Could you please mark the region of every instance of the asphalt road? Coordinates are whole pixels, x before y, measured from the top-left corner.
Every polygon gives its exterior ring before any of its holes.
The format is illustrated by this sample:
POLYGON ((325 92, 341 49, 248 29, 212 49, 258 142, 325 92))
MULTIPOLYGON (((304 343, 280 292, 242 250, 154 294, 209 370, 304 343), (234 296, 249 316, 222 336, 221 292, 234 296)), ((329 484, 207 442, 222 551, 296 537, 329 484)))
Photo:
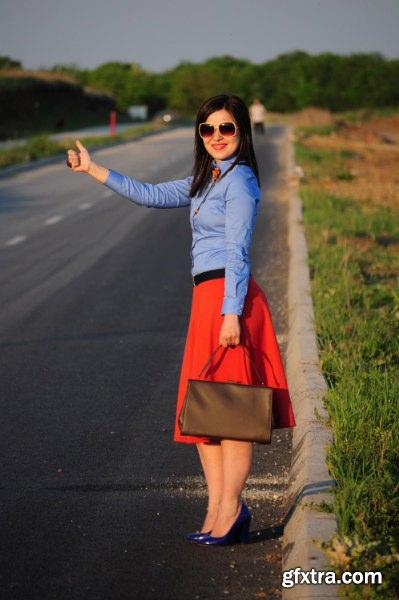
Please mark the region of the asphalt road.
MULTIPOLYGON (((200 527, 206 506, 206 490, 195 445, 172 442, 177 389, 191 302, 189 209, 161 210, 139 207, 85 175, 71 172, 63 162, 30 170, 0 179, 0 409, 0 502, 0 595, 2 599, 73 600, 193 600, 273 598, 280 597, 281 521, 287 509, 284 495, 290 458, 290 430, 275 430, 271 446, 255 445, 254 469, 243 495, 254 515, 251 544, 209 549, 185 542, 185 534, 200 527)), ((286 239, 286 202, 282 191, 285 175, 282 148, 282 128, 273 125, 256 145, 263 183, 263 202, 252 249, 253 272, 269 299, 281 347, 285 351, 288 249, 286 239)), ((146 181, 161 181, 188 176, 192 160, 192 129, 180 128, 93 153, 99 163, 146 181)))

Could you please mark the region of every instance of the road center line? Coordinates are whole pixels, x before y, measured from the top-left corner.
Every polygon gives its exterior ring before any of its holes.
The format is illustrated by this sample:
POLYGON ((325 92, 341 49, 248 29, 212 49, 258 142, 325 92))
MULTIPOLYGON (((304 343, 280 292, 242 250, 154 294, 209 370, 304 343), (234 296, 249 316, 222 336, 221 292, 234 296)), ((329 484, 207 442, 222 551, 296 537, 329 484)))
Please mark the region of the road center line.
POLYGON ((86 202, 80 205, 79 205, 78 209, 81 210, 86 210, 90 208, 93 204, 92 202, 86 202))
POLYGON ((27 239, 26 236, 20 235, 19 236, 15 236, 7 241, 5 242, 5 246, 12 246, 22 242, 26 240, 27 239))
POLYGON ((47 218, 44 222, 45 225, 51 225, 56 223, 60 221, 64 218, 62 215, 54 215, 54 216, 47 218))

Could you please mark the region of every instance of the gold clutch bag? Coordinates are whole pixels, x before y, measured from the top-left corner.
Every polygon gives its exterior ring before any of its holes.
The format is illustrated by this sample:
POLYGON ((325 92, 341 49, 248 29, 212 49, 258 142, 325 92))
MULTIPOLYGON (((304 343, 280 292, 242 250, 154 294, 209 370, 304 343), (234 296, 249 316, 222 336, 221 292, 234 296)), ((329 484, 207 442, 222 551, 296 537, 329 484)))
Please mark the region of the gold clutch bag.
MULTIPOLYGON (((179 422, 182 433, 186 435, 203 436, 220 439, 232 439, 267 444, 271 442, 273 388, 265 386, 253 360, 249 355, 251 361, 262 385, 244 384, 232 381, 213 381, 197 379, 189 379, 186 396, 182 410, 179 416, 179 422)), ((201 371, 198 377, 204 372, 221 346, 219 345, 201 371)))

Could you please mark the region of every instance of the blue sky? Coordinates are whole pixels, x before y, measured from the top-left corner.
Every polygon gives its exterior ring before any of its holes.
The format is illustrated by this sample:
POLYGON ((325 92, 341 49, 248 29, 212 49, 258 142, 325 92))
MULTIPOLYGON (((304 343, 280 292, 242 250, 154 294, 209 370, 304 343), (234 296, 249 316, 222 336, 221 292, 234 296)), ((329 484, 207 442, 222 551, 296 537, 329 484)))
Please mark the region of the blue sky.
POLYGON ((150 71, 161 71, 173 67, 182 60, 201 61, 212 56, 228 54, 258 63, 271 59, 282 53, 298 49, 314 54, 326 51, 342 54, 377 51, 389 58, 399 58, 399 0, 143 0, 139 2, 135 0, 1 0, 0 25, 0 54, 10 56, 21 61, 28 68, 50 67, 57 63, 77 63, 80 67, 93 68, 107 61, 137 62, 150 71))

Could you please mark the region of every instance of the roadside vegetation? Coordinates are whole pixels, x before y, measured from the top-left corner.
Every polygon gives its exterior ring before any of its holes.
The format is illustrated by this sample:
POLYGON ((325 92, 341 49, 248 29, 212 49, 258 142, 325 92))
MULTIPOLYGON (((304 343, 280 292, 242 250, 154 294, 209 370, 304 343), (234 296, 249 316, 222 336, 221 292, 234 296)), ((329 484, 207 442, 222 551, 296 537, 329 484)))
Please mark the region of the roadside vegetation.
POLYGON ((208 97, 225 92, 235 93, 250 104, 256 96, 264 103, 268 111, 287 114, 313 106, 335 112, 395 106, 399 105, 399 59, 389 59, 378 53, 354 53, 344 56, 328 52, 312 55, 298 49, 259 64, 229 55, 212 57, 200 63, 182 61, 173 68, 159 73, 149 72, 136 62, 109 61, 91 69, 85 69, 76 64, 55 64, 51 69, 34 71, 24 69, 22 63, 7 56, 0 56, 0 139, 26 137, 49 131, 65 131, 106 122, 110 109, 118 113, 118 122, 129 122, 128 108, 133 105, 147 105, 149 120, 159 111, 166 109, 178 110, 185 118, 193 118, 199 105, 208 97))
MULTIPOLYGON (((198 107, 205 98, 228 91, 240 95, 249 105, 256 96, 265 104, 269 114, 269 122, 284 120, 293 113, 306 111, 313 106, 331 116, 326 132, 334 125, 331 111, 338 115, 343 111, 349 111, 346 118, 349 123, 359 118, 359 108, 363 108, 362 118, 368 120, 375 109, 389 111, 399 104, 398 80, 399 76, 399 60, 386 58, 378 53, 354 53, 344 56, 328 52, 311 55, 298 49, 259 64, 229 55, 213 57, 199 63, 184 61, 167 71, 156 73, 145 70, 136 62, 109 61, 93 69, 84 69, 75 64, 55 64, 50 70, 26 70, 21 62, 5 55, 0 55, 0 140, 28 139, 26 144, 0 150, 0 168, 64 152, 66 145, 48 138, 52 133, 62 133, 108 122, 111 110, 116 113, 118 124, 131 122, 128 110, 131 106, 147 105, 149 123, 144 125, 142 131, 152 131, 156 126, 151 120, 160 111, 173 110, 184 120, 192 120, 198 107)), ((130 139, 142 133, 135 129, 113 137, 112 141, 130 139)), ((86 143, 95 145, 110 142, 110 137, 93 139, 85 138, 86 143)))
MULTIPOLYGON (((60 154, 65 154, 66 150, 71 147, 76 148, 75 143, 75 138, 68 138, 66 133, 64 138, 60 141, 56 141, 45 135, 33 136, 24 145, 16 145, 6 149, 0 149, 0 168, 18 164, 28 163, 43 158, 60 154)), ((109 135, 93 136, 80 136, 86 146, 91 149, 108 144, 132 140, 145 134, 165 129, 165 127, 156 123, 147 123, 142 125, 127 129, 120 133, 113 136, 109 135)))
POLYGON ((331 566, 339 573, 346 571, 382 571, 383 585, 361 585, 341 586, 342 596, 350 599, 376 598, 385 600, 398 598, 399 578, 399 288, 399 180, 397 167, 399 163, 399 112, 393 110, 383 113, 374 111, 367 118, 352 113, 332 122, 322 118, 318 124, 295 123, 296 163, 302 167, 299 191, 303 202, 303 214, 308 247, 317 334, 322 370, 328 385, 325 402, 335 440, 329 451, 328 466, 337 483, 332 510, 337 514, 339 534, 323 546, 331 566))

